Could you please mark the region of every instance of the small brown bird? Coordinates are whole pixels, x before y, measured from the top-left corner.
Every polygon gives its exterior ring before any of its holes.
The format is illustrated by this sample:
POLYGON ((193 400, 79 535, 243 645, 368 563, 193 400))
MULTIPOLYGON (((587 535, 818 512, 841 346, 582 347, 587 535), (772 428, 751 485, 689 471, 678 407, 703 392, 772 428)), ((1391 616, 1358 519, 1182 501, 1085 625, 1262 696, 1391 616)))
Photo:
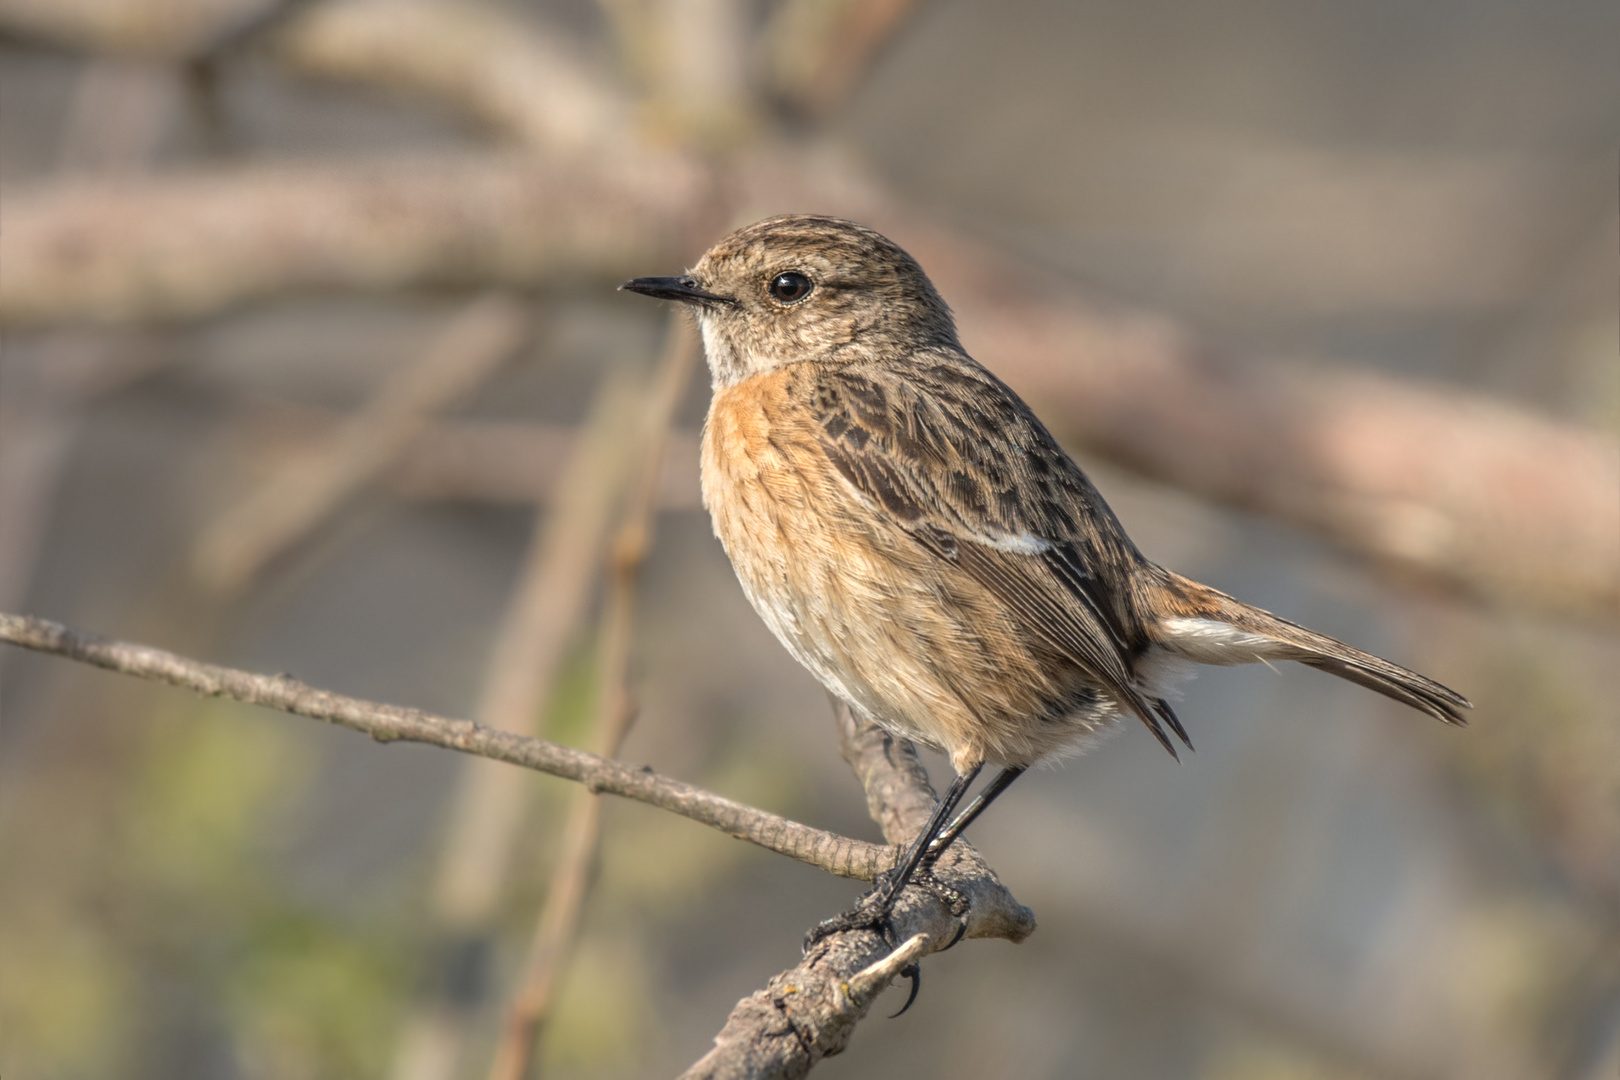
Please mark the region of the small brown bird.
POLYGON ((825 217, 780 215, 721 239, 685 276, 633 279, 623 289, 691 305, 701 329, 714 389, 702 442, 703 493, 717 533, 754 608, 791 653, 855 711, 898 735, 948 753, 957 775, 901 864, 876 890, 865 926, 884 920, 896 894, 1021 773, 1042 758, 1075 750, 1122 717, 1135 716, 1175 756, 1168 730, 1192 746, 1165 697, 1180 668, 1296 660, 1377 691, 1448 723, 1461 724, 1468 701, 1445 686, 1164 569, 1140 554, 1100 494, 1021 399, 962 349, 949 309, 916 261, 890 240, 856 223, 825 217), (1002 770, 953 822, 950 817, 987 761, 1002 770))

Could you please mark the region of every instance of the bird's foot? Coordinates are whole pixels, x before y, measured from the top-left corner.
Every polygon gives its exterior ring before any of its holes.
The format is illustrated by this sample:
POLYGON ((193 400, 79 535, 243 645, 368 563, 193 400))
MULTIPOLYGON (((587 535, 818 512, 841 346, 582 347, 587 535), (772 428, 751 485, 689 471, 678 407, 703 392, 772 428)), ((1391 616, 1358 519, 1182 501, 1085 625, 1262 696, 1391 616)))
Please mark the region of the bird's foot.
MULTIPOLYGON (((891 917, 899 892, 894 886, 897 871, 891 871, 879 877, 874 887, 861 897, 851 909, 821 922, 806 934, 804 948, 805 954, 832 934, 856 930, 874 930, 880 933, 891 949, 899 947, 899 939, 891 917)), ((970 904, 966 897, 937 878, 928 865, 914 872, 908 885, 922 888, 937 897, 957 919, 959 924, 956 935, 944 948, 949 949, 960 941, 967 928, 966 913, 970 904)), ((920 965, 914 963, 901 970, 900 975, 910 980, 911 986, 906 1002, 890 1019, 903 1015, 916 1000, 920 989, 920 965)))
MULTIPOLYGON (((804 951, 807 955, 821 941, 834 934, 857 930, 873 930, 879 932, 891 950, 898 947, 898 936, 891 920, 892 909, 896 896, 891 882, 880 878, 877 886, 862 896, 851 909, 821 922, 809 931, 804 941, 804 951)), ((920 991, 920 965, 914 962, 901 970, 899 976, 910 979, 911 987, 906 1002, 890 1019, 900 1016, 910 1008, 920 991)))
POLYGON ((880 932, 890 947, 897 947, 898 939, 890 918, 896 897, 890 872, 879 877, 874 887, 858 898, 853 907, 818 924, 807 933, 803 947, 806 954, 824 939, 836 933, 860 930, 874 930, 880 932))

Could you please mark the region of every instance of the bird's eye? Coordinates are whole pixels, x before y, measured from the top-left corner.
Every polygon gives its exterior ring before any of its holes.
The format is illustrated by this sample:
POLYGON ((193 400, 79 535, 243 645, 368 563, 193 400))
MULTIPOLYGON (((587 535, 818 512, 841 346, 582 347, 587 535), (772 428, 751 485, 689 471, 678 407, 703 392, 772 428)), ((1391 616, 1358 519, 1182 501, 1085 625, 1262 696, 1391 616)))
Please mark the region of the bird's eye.
POLYGON ((788 271, 776 275, 770 283, 769 290, 772 297, 784 304, 790 304, 801 300, 811 292, 813 285, 809 278, 800 272, 788 271))

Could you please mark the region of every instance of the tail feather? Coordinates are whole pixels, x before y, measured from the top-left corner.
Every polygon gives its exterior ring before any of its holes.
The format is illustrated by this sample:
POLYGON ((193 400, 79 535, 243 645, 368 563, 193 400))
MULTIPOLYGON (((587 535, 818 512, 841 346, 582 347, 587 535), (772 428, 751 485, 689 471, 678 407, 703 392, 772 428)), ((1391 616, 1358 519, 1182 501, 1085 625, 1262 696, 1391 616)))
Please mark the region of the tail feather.
POLYGON ((1466 725, 1467 720, 1460 710, 1472 708, 1472 704, 1464 697, 1447 687, 1414 672, 1327 638, 1347 655, 1324 655, 1302 660, 1305 664, 1368 688, 1425 713, 1445 723, 1459 726, 1466 725))
POLYGON ((1273 660, 1294 660, 1378 692, 1451 725, 1467 724, 1461 710, 1473 708, 1467 699, 1440 683, 1384 659, 1288 621, 1185 578, 1166 573, 1162 613, 1150 630, 1159 643, 1188 659, 1204 664, 1235 664, 1273 660))

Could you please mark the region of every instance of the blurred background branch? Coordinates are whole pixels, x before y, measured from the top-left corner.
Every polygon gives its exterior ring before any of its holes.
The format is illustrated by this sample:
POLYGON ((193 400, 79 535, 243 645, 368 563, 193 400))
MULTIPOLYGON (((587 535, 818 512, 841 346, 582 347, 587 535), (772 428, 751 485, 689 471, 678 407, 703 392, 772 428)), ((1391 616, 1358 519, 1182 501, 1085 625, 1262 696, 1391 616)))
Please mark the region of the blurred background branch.
POLYGON ((846 102, 881 50, 901 29, 920 4, 917 0, 810 0, 804 3, 776 5, 764 34, 770 90, 788 108, 807 120, 825 119, 846 102))
POLYGON ((294 290, 383 289, 425 284, 509 283, 527 285, 611 280, 626 266, 669 255, 695 198, 700 174, 668 157, 570 163, 481 154, 404 162, 265 166, 112 184, 68 183, 8 195, 7 273, 0 285, 0 320, 19 327, 68 320, 119 322, 202 317, 237 304, 294 290))

